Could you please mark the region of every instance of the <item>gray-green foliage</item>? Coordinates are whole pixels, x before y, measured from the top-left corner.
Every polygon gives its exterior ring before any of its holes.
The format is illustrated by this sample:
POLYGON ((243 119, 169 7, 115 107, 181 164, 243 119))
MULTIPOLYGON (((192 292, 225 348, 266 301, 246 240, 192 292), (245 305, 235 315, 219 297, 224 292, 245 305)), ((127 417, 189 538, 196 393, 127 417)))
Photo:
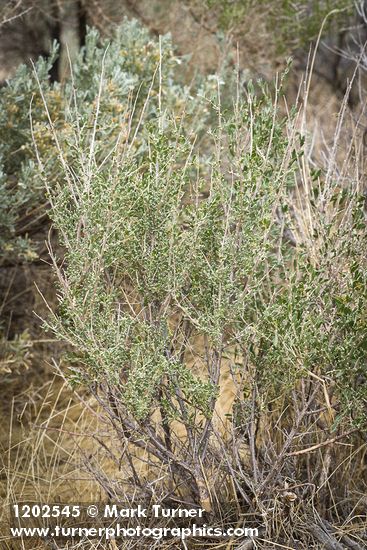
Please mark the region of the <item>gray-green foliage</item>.
POLYGON ((73 78, 64 85, 49 83, 47 74, 52 60, 37 62, 35 74, 23 66, 0 94, 0 117, 5 138, 1 144, 1 224, 5 254, 17 252, 31 259, 33 255, 26 234, 19 233, 19 219, 44 203, 44 180, 52 209, 52 217, 66 251, 64 268, 60 271, 60 315, 51 323, 55 331, 78 349, 83 368, 74 369, 73 380, 91 381, 106 380, 120 388, 126 405, 141 419, 155 406, 160 386, 168 394, 163 399, 168 415, 177 416, 177 404, 169 395, 182 390, 190 404, 210 416, 219 375, 214 366, 202 380, 185 367, 185 356, 175 322, 207 337, 211 351, 219 356, 226 347, 235 346, 244 351, 257 371, 265 399, 288 388, 312 371, 327 377, 334 389, 340 414, 363 423, 366 394, 364 376, 366 353, 365 326, 366 286, 364 257, 360 250, 366 235, 358 178, 351 179, 348 191, 341 191, 338 183, 310 175, 313 234, 293 250, 280 241, 282 229, 275 221, 279 208, 292 226, 292 196, 302 146, 293 130, 292 119, 282 121, 268 89, 255 94, 250 85, 247 97, 237 97, 228 74, 225 107, 215 91, 223 86, 215 77, 191 90, 180 84, 174 73, 179 64, 168 37, 155 42, 137 22, 125 22, 113 41, 101 40, 96 30, 89 30, 86 45, 73 65, 73 78), (39 172, 33 140, 42 166, 42 179, 39 172), (321 184, 327 191, 315 191, 321 184))
MULTIPOLYGON (((144 102, 160 57, 162 61, 161 75, 169 85, 163 91, 167 104, 173 109, 184 108, 184 86, 175 83, 173 79, 174 70, 181 61, 174 55, 170 37, 162 37, 160 43, 151 39, 147 30, 136 22, 125 22, 118 31, 114 40, 102 39, 96 29, 90 29, 87 35, 86 44, 73 64, 73 80, 63 84, 49 82, 48 72, 57 55, 57 46, 49 60, 41 59, 36 63, 34 71, 24 65, 19 67, 14 77, 0 91, 0 124, 2 136, 0 147, 0 213, 1 245, 3 257, 19 255, 32 260, 35 256, 30 235, 42 211, 40 207, 45 203, 43 182, 39 178, 37 163, 33 142, 35 138, 44 165, 49 183, 58 181, 58 151, 55 142, 46 128, 47 116, 37 83, 38 79, 58 136, 59 143, 63 145, 67 161, 72 165, 74 148, 83 144, 74 142, 78 135, 84 139, 92 128, 100 82, 100 74, 103 60, 105 86, 99 107, 99 122, 94 145, 94 154, 98 157, 105 155, 114 147, 118 134, 128 134, 130 125, 135 125, 130 116, 134 100, 137 111, 144 102), (76 100, 78 104, 78 118, 74 118, 73 107, 76 100), (28 224, 21 224, 25 216, 28 224), (33 128, 30 123, 30 113, 33 120, 33 128)), ((157 106, 150 103, 147 107, 147 119, 155 114, 157 106)), ((158 91, 158 76, 151 91, 153 95, 158 91)), ((140 144, 137 138, 134 147, 139 148, 140 144)))
MULTIPOLYGON (((42 159, 43 173, 48 185, 58 196, 58 206, 65 216, 73 216, 60 173, 60 147, 71 172, 86 168, 90 161, 89 146, 94 127, 95 112, 98 108, 98 127, 93 135, 93 167, 112 151, 118 138, 122 144, 129 134, 136 131, 138 119, 132 112, 141 113, 149 88, 151 96, 158 96, 159 78, 164 78, 167 85, 162 92, 166 106, 178 113, 185 107, 193 122, 195 115, 195 102, 186 104, 187 91, 185 86, 174 81, 174 72, 181 60, 174 55, 172 44, 168 36, 162 37, 159 42, 151 39, 147 30, 135 21, 125 21, 113 40, 103 39, 95 29, 88 30, 86 44, 73 63, 73 79, 62 84, 49 82, 49 71, 57 55, 56 44, 50 59, 39 59, 33 69, 24 65, 20 66, 15 75, 0 91, 0 125, 2 138, 0 144, 0 261, 14 263, 37 260, 39 248, 43 245, 48 226, 47 203, 44 181, 40 175, 37 156, 42 159), (58 139, 55 140, 47 126, 50 117, 58 139), (102 66, 104 87, 97 106, 102 66), (158 75, 152 83, 154 71, 158 75), (77 117, 75 111, 76 103, 78 107, 77 117)), ((133 145, 137 158, 146 153, 147 140, 140 137, 145 131, 143 126, 133 145)), ((157 114, 158 100, 145 105, 145 124, 157 114)), ((105 177, 112 163, 106 161, 101 180, 105 177)), ((111 243, 109 254, 113 256, 120 247, 111 243)), ((91 204, 98 204, 104 198, 91 196, 91 204)), ((93 236, 95 244, 104 232, 101 225, 100 233, 93 236)))
MULTIPOLYGON (((192 410, 210 416, 214 408, 223 351, 231 346, 240 349, 257 373, 255 379, 264 402, 292 390, 299 380, 310 374, 325 377, 330 382, 340 416, 363 422, 366 393, 363 380, 366 357, 365 328, 366 285, 363 254, 358 253, 366 232, 358 180, 350 180, 350 191, 342 192, 338 183, 317 179, 317 185, 325 188, 321 198, 312 187, 310 208, 313 234, 293 250, 281 240, 282 228, 276 221, 278 210, 292 226, 292 198, 296 184, 304 139, 295 132, 293 118, 281 119, 275 100, 264 86, 258 94, 249 86, 247 96, 235 95, 229 74, 226 94, 234 93, 232 106, 226 109, 212 90, 213 79, 199 90, 188 91, 174 81, 173 62, 170 58, 166 69, 158 44, 150 45, 155 56, 133 80, 116 67, 121 51, 121 36, 106 49, 106 43, 99 49, 95 31, 90 31, 86 52, 76 64, 73 84, 66 87, 69 98, 68 109, 47 132, 49 143, 59 142, 59 168, 54 179, 44 163, 43 172, 52 208, 52 217, 66 251, 63 269, 58 270, 60 285, 60 312, 49 324, 56 333, 77 348, 81 366, 73 368, 73 380, 111 384, 133 417, 144 419, 162 402, 169 418, 184 413, 172 396, 182 394, 192 410), (208 372, 198 377, 187 368, 180 338, 177 323, 203 336, 209 349, 208 372), (208 136, 199 148, 201 128, 206 125, 208 136), (110 89, 118 91, 111 109, 110 89), (88 63, 93 67, 93 79, 87 69, 88 63), (136 101, 129 95, 134 88, 136 101)), ((314 185, 312 175, 304 185, 314 185)))
MULTIPOLYGON (((155 121, 144 120, 144 131, 138 139, 147 154, 139 156, 133 141, 127 143, 121 153, 117 147, 102 170, 93 156, 92 172, 86 170, 81 157, 75 161, 73 174, 67 171, 68 184, 58 188, 56 196, 50 188, 53 217, 67 251, 65 260, 68 266, 62 276, 62 317, 54 329, 79 348, 89 369, 87 380, 106 380, 124 389, 122 397, 135 415, 142 417, 152 410, 159 386, 179 385, 187 400, 202 411, 207 411, 218 379, 214 372, 209 374, 209 383, 194 380, 179 357, 170 320, 176 315, 209 338, 213 349, 221 350, 225 333, 233 335, 233 344, 243 328, 244 306, 259 282, 253 275, 262 273, 261 263, 266 260, 271 241, 266 235, 270 230, 274 206, 289 169, 280 170, 288 143, 282 132, 285 121, 274 124, 274 110, 270 97, 265 95, 261 100, 252 95, 251 105, 246 101, 236 107, 235 113, 223 116, 218 105, 213 106, 220 118, 212 133, 216 153, 205 162, 211 166, 209 174, 200 169, 200 159, 192 151, 193 144, 186 135, 184 120, 176 127, 175 115, 165 101, 155 121), (199 188, 210 190, 208 200, 198 200, 199 188)), ((159 100, 154 96, 148 99, 153 105, 159 100)), ((76 150, 82 156, 84 148, 76 150)))
MULTIPOLYGON (((282 53, 291 49, 307 46, 309 42, 316 39, 324 23, 323 32, 327 31, 333 24, 338 28, 345 28, 348 17, 354 13, 355 4, 354 0, 300 0, 294 1, 280 0, 206 0, 205 4, 211 11, 217 19, 219 27, 223 29, 230 29, 240 32, 246 32, 245 22, 247 17, 255 18, 260 24, 264 22, 267 30, 272 37, 272 41, 282 53)), ((201 2, 199 8, 203 6, 201 2)))
MULTIPOLYGON (((147 159, 141 159, 137 153, 127 153, 121 159, 112 156, 109 170, 99 173, 95 164, 92 174, 75 174, 71 188, 65 185, 64 192, 52 197, 53 215, 67 250, 66 259, 68 266, 64 273, 61 327, 56 328, 82 351, 92 380, 106 380, 115 385, 124 385, 124 398, 138 417, 149 413, 157 387, 165 376, 176 375, 178 367, 170 336, 169 318, 177 307, 176 300, 190 280, 190 272, 186 270, 191 236, 182 231, 180 224, 183 194, 188 180, 187 169, 177 165, 177 161, 190 151, 181 135, 177 141, 172 140, 175 129, 167 124, 167 136, 153 128, 147 130, 147 159)), ((197 388, 185 397, 195 399, 195 395, 208 391, 198 381, 197 388)), ((196 401, 196 405, 205 409, 205 402, 196 401)))
MULTIPOLYGON (((28 231, 22 231, 22 220, 24 219, 29 223, 29 214, 44 202, 44 186, 39 177, 38 170, 33 151, 31 126, 29 115, 31 104, 38 124, 42 125, 46 119, 43 106, 35 101, 36 84, 31 72, 26 66, 21 66, 12 80, 5 86, 0 89, 0 125, 2 138, 0 144, 0 242, 2 253, 2 259, 14 255, 32 259, 35 255, 28 237, 28 231)), ((48 60, 40 60, 37 64, 37 70, 40 80, 48 82, 48 71, 52 63, 52 57, 48 60)), ((38 209, 36 219, 40 213, 38 209)))
MULTIPOLYGON (((194 382, 191 373, 181 374, 175 357, 168 357, 170 346, 167 323, 172 306, 163 315, 156 313, 161 303, 185 282, 187 241, 183 238, 179 221, 182 200, 192 168, 187 161, 191 146, 187 138, 194 123, 196 139, 210 112, 196 89, 197 98, 188 100, 190 91, 173 79, 173 69, 180 61, 174 57, 168 38, 153 43, 145 31, 134 23, 128 23, 120 30, 114 43, 98 45, 97 31, 90 31, 85 49, 73 68, 73 79, 65 88, 64 95, 69 98, 68 107, 55 123, 50 110, 53 131, 48 134, 54 150, 58 149, 60 163, 54 179, 49 170, 48 158, 38 146, 37 135, 35 139, 52 209, 52 217, 60 233, 61 244, 65 246, 67 292, 61 303, 63 335, 83 352, 83 359, 88 368, 88 380, 105 380, 114 384, 125 381, 125 400, 139 417, 146 415, 161 377, 180 379, 183 390, 196 406, 206 411, 207 407, 205 396, 210 396, 213 390, 205 383, 194 382), (124 296, 132 291, 137 293, 136 307, 150 308, 151 321, 141 320, 126 309, 128 302, 124 296), (136 74, 126 71, 131 67, 136 70, 136 74), (157 131, 158 119, 161 129, 157 131)), ((210 90, 214 83, 208 82, 202 90, 210 90)), ((45 105, 49 100, 44 92, 45 105)))
POLYGON ((199 97, 190 99, 201 112, 201 121, 207 119, 206 103, 210 101, 217 118, 210 133, 214 151, 201 158, 194 146, 196 135, 188 135, 186 115, 179 120, 162 91, 167 84, 162 78, 162 89, 147 100, 158 108, 155 119, 144 116, 141 133, 115 148, 106 160, 84 157, 94 139, 94 133, 88 136, 78 135, 72 172, 66 167, 66 182, 57 186, 57 193, 48 185, 54 221, 66 250, 66 268, 60 273, 61 289, 61 315, 52 328, 82 351, 89 372, 79 371, 79 378, 91 381, 105 380, 121 388, 122 398, 136 416, 142 417, 152 410, 160 385, 165 388, 176 385, 176 391, 182 391, 187 401, 205 413, 211 412, 219 374, 210 366, 208 381, 194 380, 181 358, 172 324, 175 316, 207 338, 211 349, 219 354, 228 343, 236 344, 246 326, 246 304, 258 289, 266 260, 277 237, 272 224, 274 209, 293 170, 294 158, 286 159, 289 144, 284 131, 287 120, 276 121, 273 101, 266 89, 259 98, 252 91, 248 99, 239 99, 235 109, 222 113, 220 105, 208 97, 205 103, 199 97), (201 189, 209 194, 206 200, 199 199, 201 189))
MULTIPOLYGON (((25 211, 48 202, 50 218, 58 234, 59 244, 51 254, 58 283, 58 304, 44 324, 75 351, 67 364, 71 384, 86 386, 97 399, 117 438, 125 480, 146 495, 156 496, 145 474, 137 474, 136 464, 141 451, 161 483, 163 470, 162 493, 181 496, 182 485, 196 504, 206 506, 205 487, 230 477, 245 502, 265 503, 263 498, 279 500, 279 486, 296 475, 313 487, 317 468, 305 468, 298 449, 328 440, 333 429, 349 431, 366 425, 366 235, 365 205, 358 153, 351 148, 339 166, 331 153, 323 167, 315 168, 296 108, 286 116, 281 115, 282 83, 242 87, 230 70, 186 88, 178 79, 179 64, 168 38, 154 40, 135 22, 125 22, 114 40, 102 41, 94 29, 89 31, 86 46, 75 61, 69 82, 49 85, 47 60, 37 63, 35 75, 23 66, 1 96, 2 124, 8 138, 2 145, 4 165, 2 175, 4 246, 14 253, 22 253, 16 228, 25 211), (220 418, 221 383, 230 370, 234 401, 220 418), (241 443, 249 441, 252 467, 242 453, 241 443), (257 428, 267 430, 271 439, 257 437, 257 428)), ((22 339, 7 350, 3 368, 28 365, 29 349, 22 339)), ((118 490, 118 480, 109 474, 102 483, 109 495, 118 490)), ((315 455, 306 457, 312 466, 315 455)))
MULTIPOLYGON (((175 497, 208 509, 209 493, 224 500, 236 490, 235 510, 270 513, 266 538, 286 544, 291 540, 305 536, 304 517, 310 518, 307 488, 323 484, 329 471, 355 472, 360 452, 350 453, 351 433, 366 426, 366 319, 367 293, 365 200, 358 153, 352 146, 338 165, 333 155, 341 148, 337 140, 323 167, 315 168, 306 136, 299 132, 301 118, 295 108, 285 117, 280 113, 281 85, 241 88, 229 71, 186 88, 175 75, 180 66, 168 38, 154 40, 135 22, 126 22, 113 41, 101 41, 95 30, 89 30, 86 47, 74 63, 71 79, 62 86, 47 82, 48 61, 38 62, 35 76, 24 66, 1 95, 2 126, 8 139, 3 142, 2 220, 8 252, 21 253, 30 245, 16 227, 26 211, 48 202, 50 217, 58 233, 59 243, 51 254, 58 283, 58 304, 44 324, 75 351, 66 364, 72 385, 84 384, 99 402, 98 415, 110 429, 95 434, 96 441, 118 467, 118 475, 103 473, 104 461, 87 464, 108 496, 126 497, 125 487, 132 486, 134 496, 175 497), (333 430, 348 443, 325 457, 333 430), (289 494, 303 505, 285 508, 282 503, 289 494), (294 479, 294 493, 279 494, 294 479), (223 394, 229 398, 223 409, 223 394)), ((28 366, 30 355, 27 333, 6 345, 1 371, 28 366)), ((343 517, 356 507, 335 484, 330 490, 333 508, 343 517)))

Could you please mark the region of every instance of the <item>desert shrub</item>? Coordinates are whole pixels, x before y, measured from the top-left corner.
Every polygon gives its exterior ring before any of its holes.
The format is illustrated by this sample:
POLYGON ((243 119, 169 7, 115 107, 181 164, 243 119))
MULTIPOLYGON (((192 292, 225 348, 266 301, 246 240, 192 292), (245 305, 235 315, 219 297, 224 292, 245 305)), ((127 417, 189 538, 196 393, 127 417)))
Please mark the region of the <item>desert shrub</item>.
POLYGON ((269 46, 274 45, 279 52, 284 53, 302 47, 307 47, 309 43, 317 38, 324 20, 326 19, 323 31, 327 32, 332 27, 339 29, 343 29, 347 26, 346 22, 353 13, 355 4, 354 0, 339 0, 335 1, 323 0, 304 0, 293 2, 286 0, 280 1, 234 0, 207 0, 203 3, 194 1, 188 2, 193 8, 202 12, 202 16, 213 19, 217 22, 219 28, 223 30, 231 30, 239 35, 247 33, 247 23, 251 18, 264 23, 269 39, 269 46), (202 9, 204 4, 209 13, 202 9))
MULTIPOLYGON (((196 106, 192 103, 184 105, 186 95, 185 86, 174 81, 174 73, 181 60, 174 55, 172 44, 168 36, 161 38, 159 42, 151 39, 147 30, 136 22, 125 22, 118 31, 113 42, 102 38, 96 30, 89 30, 85 46, 81 50, 73 66, 73 80, 64 84, 50 82, 48 75, 57 54, 57 45, 49 59, 40 59, 35 65, 34 71, 23 65, 19 67, 15 75, 0 91, 0 122, 3 138, 0 145, 0 204, 1 244, 3 260, 10 255, 32 260, 35 256, 31 236, 46 204, 43 184, 39 177, 33 139, 37 141, 37 146, 44 163, 49 183, 57 181, 58 149, 46 128, 47 116, 37 84, 38 79, 61 145, 68 143, 66 159, 72 165, 72 152, 77 143, 71 141, 76 138, 74 124, 83 129, 91 126, 96 108, 99 112, 99 127, 94 136, 94 153, 99 159, 114 147, 119 134, 122 138, 135 129, 137 122, 131 114, 133 110, 139 111, 146 98, 153 72, 158 70, 158 61, 161 55, 161 77, 169 84, 163 92, 167 104, 173 111, 187 108, 193 115, 196 106), (103 79, 107 88, 97 104, 102 58, 104 70, 103 79), (78 104, 79 120, 73 118, 73 107, 75 100, 78 104), (30 113, 34 122, 30 126, 30 113)), ((155 115, 156 105, 149 103, 147 107, 147 119, 155 115)), ((158 75, 150 93, 157 94, 159 86, 158 75)), ((133 147, 140 147, 138 138, 133 147)))
MULTIPOLYGON (((94 106, 88 124, 80 125, 83 93, 71 90, 72 106, 66 114, 70 131, 66 141, 49 115, 48 139, 59 144, 58 181, 53 185, 40 152, 40 166, 51 207, 50 214, 65 252, 62 262, 53 254, 60 306, 44 325, 76 350, 68 374, 73 384, 83 384, 93 393, 116 433, 124 476, 121 481, 97 474, 107 495, 121 496, 136 494, 156 498, 187 498, 208 511, 235 501, 255 517, 260 509, 265 519, 277 505, 280 513, 265 521, 269 536, 288 542, 300 531, 323 542, 319 527, 305 520, 309 513, 308 504, 318 497, 312 490, 330 471, 317 465, 324 458, 311 450, 328 448, 328 438, 347 439, 365 425, 366 386, 364 381, 366 360, 365 329, 366 288, 364 244, 366 237, 363 186, 359 173, 358 149, 348 151, 341 170, 331 156, 325 167, 312 167, 306 137, 299 132, 297 109, 285 118, 279 114, 280 84, 272 94, 264 84, 255 92, 250 84, 245 94, 232 86, 232 107, 225 108, 221 98, 222 80, 218 76, 216 96, 211 89, 178 94, 186 108, 178 112, 169 89, 178 86, 159 70, 165 59, 158 56, 142 104, 129 112, 127 126, 136 128, 121 137, 105 120, 110 86, 105 67, 108 52, 100 57, 100 77, 96 78, 94 106), (229 357, 235 400, 223 419, 218 413, 223 370, 229 357), (102 153, 105 133, 118 139, 107 155, 102 153), (149 472, 136 473, 139 460, 149 464, 149 472), (297 502, 297 510, 288 515, 286 502, 297 502), (193 131, 191 114, 194 104, 198 131, 193 131), (199 129, 208 128, 208 137, 202 142, 199 129), (296 488, 279 496, 289 485, 291 479, 296 488), (160 477, 161 483, 152 490, 152 480, 160 477), (313 465, 304 466, 305 454, 313 465)), ((237 79, 228 76, 226 94, 237 79)), ((353 509, 353 499, 343 494, 349 505, 353 509)), ((333 466, 339 465, 336 453, 333 466)))
POLYGON ((18 335, 13 340, 9 340, 2 336, 1 343, 2 351, 0 357, 0 375, 3 377, 9 374, 19 374, 25 371, 23 370, 29 368, 32 355, 31 353, 32 343, 30 340, 28 332, 24 331, 22 334, 18 335))
MULTIPOLYGON (((0 90, 0 121, 3 138, 0 145, 1 179, 0 195, 1 211, 0 225, 1 229, 1 238, 2 262, 13 255, 31 259, 35 256, 28 235, 32 230, 32 224, 29 224, 29 214, 44 202, 44 186, 38 177, 32 143, 32 135, 29 120, 30 107, 32 102, 38 123, 41 127, 45 119, 45 114, 41 104, 35 105, 32 100, 35 93, 35 82, 30 70, 22 65, 18 70, 15 78, 0 90), (22 232, 22 225, 29 226, 29 231, 22 232)), ((50 65, 48 60, 40 60, 37 65, 37 71, 41 80, 47 82, 47 76, 50 65)))
MULTIPOLYGON (((329 453, 331 443, 340 439, 352 446, 366 420, 365 339, 366 282, 364 198, 358 147, 351 147, 340 167, 331 152, 324 166, 314 167, 306 135, 300 133, 297 108, 286 117, 280 114, 281 83, 275 83, 272 93, 264 84, 256 92, 249 83, 245 92, 236 83, 237 75, 221 75, 188 89, 175 78, 176 59, 168 39, 154 41, 136 23, 126 23, 113 42, 103 42, 92 29, 67 84, 49 86, 46 61, 36 65, 37 86, 23 67, 5 93, 15 103, 19 93, 19 130, 17 147, 5 155, 4 182, 9 187, 11 179, 29 171, 27 194, 21 203, 31 209, 34 189, 43 182, 53 224, 58 231, 61 248, 50 252, 58 282, 59 308, 51 313, 44 326, 76 351, 68 364, 68 377, 74 386, 83 385, 95 397, 115 435, 111 447, 96 439, 120 469, 115 477, 103 472, 103 463, 90 467, 108 497, 147 497, 172 502, 186 499, 220 516, 225 509, 227 523, 239 521, 238 511, 265 522, 266 538, 289 544, 302 534, 305 547, 315 539, 322 543, 322 530, 310 516, 312 502, 330 519, 346 517, 358 507, 358 497, 347 490, 358 476, 350 476, 343 486, 328 487, 335 468, 347 475, 358 471, 358 450, 349 458, 340 450, 329 453), (229 370, 235 402, 220 412, 223 370, 229 370), (13 151, 24 160, 11 165, 13 151), (317 501, 322 487, 323 504, 317 501), (333 511, 324 512, 331 501, 333 511)), ((7 217, 4 223, 11 237, 17 218, 7 217)), ((19 210, 9 202, 9 212, 19 210)))
MULTIPOLYGON (((25 65, 20 66, 5 87, 0 87, 0 123, 2 139, 0 145, 0 263, 5 270, 14 266, 39 260, 49 226, 48 205, 44 183, 39 174, 37 155, 42 159, 44 172, 49 186, 59 190, 59 147, 65 151, 65 161, 73 170, 73 164, 81 159, 75 157, 75 150, 82 147, 81 139, 88 140, 93 131, 93 122, 96 108, 99 112, 98 131, 94 132, 94 157, 99 162, 110 154, 119 138, 122 144, 129 134, 135 132, 139 121, 133 113, 140 113, 150 87, 152 95, 158 95, 159 79, 163 78, 170 84, 162 93, 169 108, 178 113, 185 108, 191 122, 200 130, 195 121, 195 101, 187 104, 185 100, 187 92, 184 85, 174 81, 174 74, 180 63, 180 58, 176 57, 169 36, 163 37, 158 41, 153 41, 147 30, 136 22, 125 21, 116 34, 114 41, 103 39, 95 29, 90 29, 87 34, 85 47, 81 50, 73 65, 73 80, 63 84, 50 82, 49 73, 58 54, 58 45, 54 45, 52 55, 47 59, 40 58, 35 64, 34 70, 25 65), (105 92, 97 100, 100 83, 100 70, 103 62, 105 92), (52 119, 58 137, 56 143, 47 127, 48 114, 52 119), (78 118, 74 119, 74 104, 78 103, 78 118), (157 70, 157 77, 152 85, 151 76, 157 70), (47 102, 47 113, 45 109, 43 99, 47 102), (160 73, 157 65, 161 58, 160 73)), ((134 141, 137 157, 144 154, 147 141, 138 138, 134 141)), ((155 116, 157 104, 149 103, 146 107, 146 121, 155 116)), ((16 293, 20 290, 7 282, 4 274, 5 293, 16 293)), ((16 344, 16 339, 8 343, 13 348, 16 344)), ((105 163, 105 170, 109 169, 111 163, 105 163)), ((7 351, 2 358, 7 361, 7 351)), ((9 282, 12 275, 9 270, 9 282)))

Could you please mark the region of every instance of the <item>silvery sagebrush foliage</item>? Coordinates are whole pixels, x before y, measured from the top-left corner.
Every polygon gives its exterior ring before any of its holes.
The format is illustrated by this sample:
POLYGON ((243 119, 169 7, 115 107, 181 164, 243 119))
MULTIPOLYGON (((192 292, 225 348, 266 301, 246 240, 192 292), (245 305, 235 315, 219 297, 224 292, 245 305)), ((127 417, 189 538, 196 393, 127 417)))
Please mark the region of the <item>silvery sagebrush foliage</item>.
MULTIPOLYGON (((37 120, 38 127, 42 127, 45 121, 45 112, 42 103, 32 100, 37 93, 34 79, 29 68, 24 65, 19 67, 14 77, 4 86, 0 90, 0 124, 2 136, 0 147, 0 219, 1 236, 0 240, 2 259, 18 257, 27 260, 34 260, 37 256, 29 238, 29 233, 32 229, 32 224, 28 231, 22 232, 22 220, 26 218, 44 202, 44 186, 38 175, 38 169, 32 143, 32 135, 29 117, 30 106, 33 102, 34 115, 37 120)), ((48 83, 48 72, 53 62, 53 55, 49 60, 40 59, 37 65, 37 70, 40 80, 48 83)), ((58 104, 58 98, 55 91, 48 95, 51 109, 51 96, 58 104)))
MULTIPOLYGON (((36 63, 33 71, 25 65, 21 65, 15 74, 0 91, 0 123, 2 138, 0 146, 1 242, 4 257, 10 255, 32 260, 36 257, 29 231, 22 231, 21 221, 24 214, 28 217, 44 203, 44 186, 39 177, 37 162, 32 140, 36 140, 50 182, 57 179, 56 165, 58 156, 57 148, 46 127, 47 118, 37 81, 40 83, 60 144, 67 144, 72 151, 75 126, 85 128, 93 122, 100 81, 101 62, 104 57, 104 79, 106 87, 99 106, 99 126, 94 145, 96 157, 107 153, 114 146, 117 136, 128 123, 129 103, 135 101, 137 110, 145 98, 161 55, 163 75, 168 85, 164 92, 168 105, 178 109, 186 96, 185 87, 175 82, 173 78, 174 69, 182 61, 174 55, 170 37, 162 37, 160 43, 152 41, 147 30, 136 22, 124 21, 112 42, 101 38, 97 30, 91 29, 87 33, 86 44, 73 64, 73 80, 63 85, 57 82, 50 83, 49 72, 58 54, 58 44, 54 45, 52 54, 48 59, 40 58, 36 63), (78 120, 73 119, 72 114, 74 99, 78 100, 78 120), (30 125, 30 113, 33 121, 30 125)), ((155 106, 148 105, 148 117, 154 115, 155 106)), ((187 108, 194 118, 195 105, 187 104, 187 108)), ((156 93, 157 85, 150 92, 156 93)), ((136 147, 140 144, 137 138, 136 147)))

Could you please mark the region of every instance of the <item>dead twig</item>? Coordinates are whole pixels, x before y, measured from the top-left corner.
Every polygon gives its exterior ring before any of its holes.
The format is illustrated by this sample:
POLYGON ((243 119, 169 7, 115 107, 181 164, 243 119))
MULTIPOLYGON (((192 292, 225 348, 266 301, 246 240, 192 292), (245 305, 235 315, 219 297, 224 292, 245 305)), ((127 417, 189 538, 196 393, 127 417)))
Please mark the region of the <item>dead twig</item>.
POLYGON ((291 452, 286 455, 287 457, 303 455, 316 450, 320 448, 334 443, 339 440, 349 436, 354 433, 355 433, 359 430, 355 429, 354 429, 333 438, 320 443, 301 450, 291 452))

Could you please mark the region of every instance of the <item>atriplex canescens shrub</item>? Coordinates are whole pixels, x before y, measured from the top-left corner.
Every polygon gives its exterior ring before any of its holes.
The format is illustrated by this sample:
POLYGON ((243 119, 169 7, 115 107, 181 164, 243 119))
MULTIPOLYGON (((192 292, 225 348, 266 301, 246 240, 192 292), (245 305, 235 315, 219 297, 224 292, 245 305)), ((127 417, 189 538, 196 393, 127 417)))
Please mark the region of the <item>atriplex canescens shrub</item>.
MULTIPOLYGON (((132 122, 129 114, 134 103, 137 112, 141 110, 149 89, 152 95, 157 93, 159 77, 151 88, 152 76, 161 57, 161 78, 170 83, 163 92, 167 104, 174 110, 182 109, 187 93, 185 86, 174 81, 174 70, 181 61, 174 53, 169 37, 162 37, 159 43, 151 39, 147 30, 135 22, 125 22, 116 34, 112 44, 101 38, 96 30, 89 30, 86 40, 86 44, 73 64, 73 80, 63 84, 50 82, 48 74, 57 54, 58 46, 54 44, 54 51, 49 59, 39 59, 33 71, 25 65, 20 66, 15 75, 0 91, 0 265, 14 266, 38 260, 49 227, 44 183, 39 175, 38 165, 33 140, 37 143, 38 154, 42 157, 43 167, 49 185, 54 186, 59 179, 58 150, 47 128, 47 117, 37 80, 41 83, 41 88, 61 146, 67 151, 66 160, 73 162, 75 133, 77 126, 83 130, 83 140, 86 128, 92 126, 100 82, 101 63, 107 47, 109 51, 104 60, 104 81, 107 87, 101 96, 99 106, 98 129, 94 137, 94 155, 99 160, 114 148, 118 134, 127 133, 132 122), (78 104, 78 120, 74 119, 74 99, 78 104)), ((8 344, 4 338, 4 352, 1 356, 1 364, 7 372, 23 362, 7 350, 18 345, 19 339, 8 344)), ((143 140, 138 136, 133 145, 137 155, 145 154, 143 140)), ((155 116, 156 105, 150 103, 145 106, 145 115, 147 119, 155 116)), ((187 105, 189 118, 195 121, 195 101, 187 105)), ((203 116, 195 125, 204 123, 203 116)), ((0 329, 6 332, 6 322, 0 329)))
MULTIPOLYGON (((171 41, 167 36, 161 38, 160 44, 151 39, 147 30, 135 22, 124 22, 111 45, 107 40, 102 40, 96 30, 90 30, 87 35, 86 44, 73 64, 73 80, 62 85, 58 82, 50 83, 48 73, 57 55, 58 46, 54 44, 54 51, 49 59, 40 58, 36 64, 34 72, 24 65, 20 66, 15 75, 0 91, 0 124, 2 137, 0 145, 0 242, 2 259, 10 257, 31 260, 35 257, 32 235, 41 215, 45 213, 44 185, 39 176, 33 142, 35 138, 50 183, 57 178, 56 164, 58 155, 57 150, 46 128, 47 117, 36 81, 36 74, 41 85, 60 143, 71 148, 76 123, 83 128, 93 123, 100 80, 101 63, 107 49, 104 64, 104 80, 107 86, 100 99, 99 112, 99 126, 94 145, 97 157, 107 153, 114 145, 119 133, 129 125, 129 113, 132 102, 136 102, 136 109, 140 109, 145 99, 160 56, 162 60, 162 77, 168 85, 164 91, 165 99, 172 109, 179 108, 186 96, 185 87, 174 81, 174 69, 182 61, 174 55, 171 41), (73 100, 70 104, 73 92, 77 100, 79 116, 77 121, 72 118, 73 100), (31 112, 33 124, 29 124, 31 112)), ((152 103, 146 106, 148 118, 154 115, 152 103)), ((150 92, 156 93, 158 79, 150 92)), ((193 112, 196 106, 192 104, 187 107, 193 112)))
MULTIPOLYGON (((348 175, 330 163, 325 171, 311 169, 303 149, 307 148, 297 129, 297 113, 283 119, 278 112, 280 89, 275 86, 275 97, 263 86, 256 94, 250 85, 246 94, 228 80, 226 88, 220 77, 209 80, 216 85, 189 92, 176 84, 156 43, 150 81, 135 79, 130 86, 125 73, 115 68, 121 52, 119 42, 98 46, 91 31, 87 44, 92 44, 94 54, 86 54, 74 70, 74 80, 65 93, 69 94, 65 120, 49 111, 49 125, 44 128, 44 138, 58 153, 57 168, 50 174, 41 143, 38 152, 51 206, 51 216, 65 251, 63 261, 54 260, 59 282, 60 309, 48 320, 48 327, 77 350, 71 371, 72 382, 85 384, 94 392, 121 437, 155 457, 151 467, 166 467, 191 489, 194 500, 206 506, 208 497, 205 467, 209 459, 234 476, 234 466, 216 453, 212 434, 221 439, 213 424, 224 357, 234 352, 232 374, 236 389, 233 420, 234 430, 251 430, 255 482, 273 482, 282 463, 255 465, 256 445, 254 427, 286 396, 293 396, 294 406, 287 409, 289 420, 298 408, 297 399, 304 400, 305 407, 297 413, 293 430, 283 445, 288 452, 294 443, 293 439, 309 441, 308 413, 318 404, 327 408, 330 430, 349 423, 359 427, 365 422, 366 388, 364 378, 367 347, 365 332, 366 278, 364 246, 366 234, 358 159, 351 152, 344 166, 349 166, 348 175), (185 443, 176 435, 177 422, 184 427, 185 443), (188 356, 195 356, 194 367, 188 367, 188 356), (111 103, 123 114, 111 114, 111 103), (131 91, 116 96, 118 89, 131 91)), ((133 67, 138 61, 133 51, 128 54, 133 67)))

